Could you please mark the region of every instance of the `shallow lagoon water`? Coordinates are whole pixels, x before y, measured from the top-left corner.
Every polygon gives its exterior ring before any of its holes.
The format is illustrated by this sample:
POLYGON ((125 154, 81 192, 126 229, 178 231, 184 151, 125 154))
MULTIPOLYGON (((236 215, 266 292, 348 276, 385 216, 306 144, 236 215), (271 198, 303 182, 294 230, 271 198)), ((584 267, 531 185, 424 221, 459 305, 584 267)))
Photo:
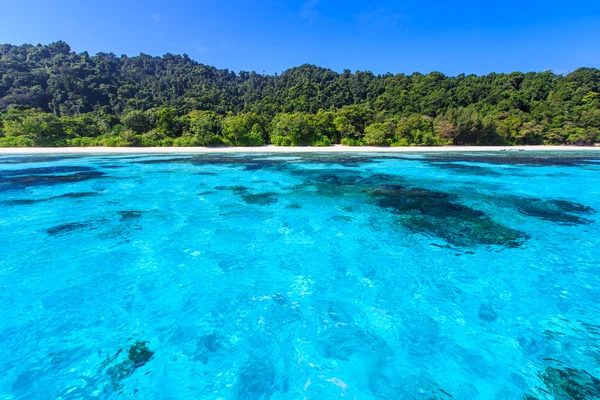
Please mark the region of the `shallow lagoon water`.
POLYGON ((600 155, 575 153, 541 154, 458 154, 388 155, 366 154, 236 155, 0 156, 0 312, 0 399, 103 398, 178 399, 590 399, 600 398, 600 208, 600 155))

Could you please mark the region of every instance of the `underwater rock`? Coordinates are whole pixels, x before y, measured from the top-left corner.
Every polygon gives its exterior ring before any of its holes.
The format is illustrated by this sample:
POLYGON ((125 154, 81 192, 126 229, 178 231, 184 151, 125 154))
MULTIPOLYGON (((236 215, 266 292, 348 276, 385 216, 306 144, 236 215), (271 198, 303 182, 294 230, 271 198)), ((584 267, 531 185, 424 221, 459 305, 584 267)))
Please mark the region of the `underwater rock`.
POLYGON ((0 157, 0 164, 21 164, 36 163, 57 162, 62 160, 73 159, 77 158, 80 156, 70 155, 21 155, 19 156, 0 157))
POLYGON ((497 153, 459 154, 446 153, 430 154, 425 155, 426 161, 448 163, 465 162, 498 165, 515 165, 538 166, 568 166, 597 165, 597 163, 593 162, 588 155, 555 154, 545 157, 543 157, 538 154, 529 154, 525 153, 516 153, 501 154, 497 153))
POLYGON ((61 234, 69 233, 69 232, 84 228, 89 226, 89 224, 87 223, 66 223, 68 224, 64 224, 56 226, 55 226, 46 230, 47 234, 53 236, 61 234))
POLYGON ((220 337, 215 334, 210 334, 204 335, 200 338, 198 342, 198 346, 205 349, 210 352, 215 352, 222 347, 220 337))
POLYGON ((308 189, 322 196, 332 197, 336 197, 348 195, 364 195, 364 193, 372 190, 379 185, 384 185, 393 182, 398 182, 400 178, 392 175, 380 174, 368 175, 355 170, 329 169, 327 170, 303 170, 295 171, 293 175, 302 178, 303 183, 297 186, 297 189, 308 189))
POLYGON ((246 171, 259 170, 263 169, 263 165, 259 164, 247 164, 246 163, 245 168, 246 171))
POLYGON ((218 174, 214 172, 206 172, 202 171, 204 172, 198 172, 194 173, 194 175, 209 176, 215 176, 218 174))
POLYGON ((19 199, 9 200, 2 202, 2 204, 11 205, 23 205, 32 204, 50 201, 63 198, 82 198, 96 196, 100 194, 93 192, 75 192, 73 193, 68 193, 61 195, 47 198, 39 199, 19 199))
POLYGON ((585 371, 567 367, 561 366, 562 368, 551 366, 547 366, 545 370, 540 376, 546 387, 546 390, 553 395, 555 399, 582 400, 596 399, 600 397, 600 380, 585 371))
MULTIPOLYGON (((155 353, 147 347, 147 341, 136 341, 137 342, 127 350, 127 358, 112 367, 108 368, 107 373, 111 378, 114 387, 117 389, 121 388, 120 381, 132 375, 136 370, 149 362, 155 353)), ((102 370, 119 359, 124 349, 120 349, 115 355, 104 361, 101 365, 102 370)))
POLYGON ((127 211, 120 211, 117 213, 121 215, 121 221, 125 221, 130 220, 137 219, 141 217, 143 213, 141 211, 129 210, 127 211))
POLYGON ((197 343, 196 352, 193 358, 195 361, 199 361, 203 364, 208 364, 211 354, 216 352, 223 347, 223 338, 213 333, 209 333, 200 337, 197 343))
POLYGON ((385 185, 371 192, 377 199, 377 205, 390 209, 399 214, 426 215, 439 218, 455 217, 458 218, 476 218, 486 215, 482 212, 456 202, 456 197, 447 193, 421 188, 414 188, 406 189, 399 185, 385 185))
POLYGON ((102 167, 100 168, 111 169, 116 169, 125 168, 125 165, 118 165, 120 164, 112 165, 108 165, 104 164, 100 166, 102 167))
POLYGON ((436 236, 455 246, 496 245, 511 247, 519 247, 526 238, 525 234, 497 223, 480 211, 459 203, 457 196, 434 190, 419 188, 405 188, 400 185, 382 185, 371 192, 378 206, 388 209, 401 216, 399 222, 413 232, 436 236))
POLYGON ((137 341, 134 345, 129 348, 128 355, 128 360, 131 361, 136 368, 144 365, 154 356, 154 352, 148 349, 149 348, 145 345, 149 342, 145 341, 137 341))
POLYGON ((575 202, 563 200, 551 200, 547 202, 557 207, 561 210, 565 212, 574 213, 586 213, 588 214, 597 212, 591 207, 587 206, 575 202))
MULTIPOLYGON (((131 160, 131 164, 140 164, 144 165, 153 164, 171 164, 188 163, 192 163, 192 157, 174 157, 166 156, 169 158, 156 158, 148 160, 132 161, 131 160)), ((130 159, 140 158, 138 157, 132 157, 130 159)))
POLYGON ((533 338, 523 337, 519 337, 517 340, 519 344, 526 354, 535 354, 539 352, 542 348, 542 346, 537 339, 533 338))
POLYGON ((456 173, 463 173, 469 175, 486 176, 495 177, 502 176, 502 174, 490 168, 486 167, 470 165, 456 163, 450 162, 437 162, 433 163, 430 163, 439 168, 450 170, 456 173))
POLYGON ((399 176, 379 173, 369 175, 359 171, 346 169, 338 169, 316 170, 311 169, 294 171, 294 176, 300 176, 306 185, 314 184, 329 185, 357 186, 356 189, 363 190, 373 189, 374 187, 392 183, 397 184, 403 179, 399 176))
POLYGON ((339 215, 337 216, 335 216, 331 217, 331 220, 341 222, 351 222, 355 219, 349 216, 339 215))
POLYGON ((96 171, 90 171, 88 172, 80 172, 68 175, 35 175, 17 176, 5 178, 0 178, 0 191, 17 190, 37 186, 51 186, 66 183, 72 183, 101 178, 105 176, 104 172, 96 171))
POLYGON ((238 166, 248 170, 258 170, 267 168, 271 170, 285 170, 289 166, 297 163, 314 164, 334 164, 344 166, 358 166, 362 164, 375 162, 381 157, 375 156, 370 157, 354 155, 326 154, 296 154, 289 157, 273 157, 269 155, 262 156, 258 155, 199 154, 186 157, 159 157, 148 160, 133 161, 133 163, 142 164, 192 164, 200 166, 207 165, 238 166))
POLYGON ((45 167, 31 168, 11 170, 0 170, 0 177, 24 176, 27 175, 41 175, 60 174, 78 172, 85 172, 94 171, 94 168, 83 166, 55 166, 53 167, 45 167))
POLYGON ((229 190, 237 194, 240 194, 248 191, 250 189, 244 186, 216 186, 215 189, 218 190, 229 190))
POLYGON ((502 246, 510 248, 520 247, 528 237, 525 233, 511 228, 506 227, 486 217, 464 218, 455 217, 439 218, 428 216, 415 216, 406 218, 400 220, 401 224, 413 232, 436 236, 453 245, 466 247, 479 245, 502 246))
POLYGON ((248 194, 249 193, 242 194, 242 198, 245 203, 250 204, 261 205, 265 206, 266 205, 270 205, 278 202, 277 195, 276 193, 266 192, 268 193, 248 194))
POLYGON ((593 221, 581 217, 575 214, 591 214, 596 211, 590 207, 570 201, 560 200, 545 200, 533 198, 512 198, 513 204, 521 214, 564 225, 580 225, 592 223, 593 221))
POLYGON ((488 322, 492 322, 496 320, 498 316, 497 312, 493 309, 491 305, 481 305, 478 312, 478 317, 484 321, 488 322))
POLYGON ((273 365, 267 363, 264 361, 249 362, 244 365, 238 375, 237 388, 237 394, 239 399, 268 399, 276 390, 276 372, 273 365))

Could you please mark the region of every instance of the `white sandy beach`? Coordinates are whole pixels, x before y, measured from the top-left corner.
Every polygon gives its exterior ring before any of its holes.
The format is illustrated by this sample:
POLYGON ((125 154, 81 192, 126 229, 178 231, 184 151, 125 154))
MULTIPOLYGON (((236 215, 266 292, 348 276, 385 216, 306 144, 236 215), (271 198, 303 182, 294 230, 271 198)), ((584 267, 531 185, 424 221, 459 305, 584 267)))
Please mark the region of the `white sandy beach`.
POLYGON ((589 151, 600 152, 600 146, 592 147, 570 146, 454 146, 427 147, 423 146, 399 147, 353 147, 338 145, 327 147, 281 147, 271 145, 258 147, 224 147, 220 148, 208 147, 74 147, 52 148, 0 148, 0 155, 7 154, 100 154, 112 153, 116 154, 147 153, 173 154, 180 153, 371 153, 375 152, 386 153, 404 153, 425 152, 429 153, 442 152, 486 152, 515 151, 519 150, 528 152, 532 151, 536 152, 545 151, 551 152, 578 151, 589 151))

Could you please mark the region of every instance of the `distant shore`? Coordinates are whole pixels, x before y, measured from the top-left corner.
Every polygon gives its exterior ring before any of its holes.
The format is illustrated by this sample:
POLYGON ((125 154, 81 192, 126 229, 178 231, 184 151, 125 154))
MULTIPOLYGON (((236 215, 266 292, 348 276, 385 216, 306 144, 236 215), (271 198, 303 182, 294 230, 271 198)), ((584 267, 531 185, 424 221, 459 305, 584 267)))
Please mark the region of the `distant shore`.
POLYGON ((338 145, 327 147, 279 147, 270 145, 258 147, 72 147, 52 148, 46 147, 0 148, 0 155, 21 154, 100 154, 104 153, 123 154, 139 153, 162 154, 205 153, 371 153, 375 152, 384 153, 403 153, 424 152, 428 153, 451 152, 515 152, 519 151, 534 152, 546 151, 550 152, 571 151, 589 151, 600 152, 600 146, 593 147, 573 146, 447 146, 433 147, 421 146, 399 147, 372 147, 366 146, 354 147, 338 145))

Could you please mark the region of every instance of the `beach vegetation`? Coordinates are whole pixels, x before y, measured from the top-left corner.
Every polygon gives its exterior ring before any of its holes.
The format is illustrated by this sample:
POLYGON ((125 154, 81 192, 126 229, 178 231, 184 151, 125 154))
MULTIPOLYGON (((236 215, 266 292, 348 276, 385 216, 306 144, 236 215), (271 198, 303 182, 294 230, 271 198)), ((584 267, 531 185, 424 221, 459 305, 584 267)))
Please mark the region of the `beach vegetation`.
POLYGON ((269 144, 280 146, 327 146, 334 143, 352 146, 527 145, 591 145, 600 142, 600 69, 580 68, 567 74, 556 74, 550 71, 447 76, 438 72, 376 75, 368 71, 337 71, 306 64, 273 76, 244 71, 237 73, 201 64, 184 55, 119 57, 111 53, 77 54, 64 41, 46 45, 0 45, 0 146, 18 147, 33 146, 258 146, 269 144))

